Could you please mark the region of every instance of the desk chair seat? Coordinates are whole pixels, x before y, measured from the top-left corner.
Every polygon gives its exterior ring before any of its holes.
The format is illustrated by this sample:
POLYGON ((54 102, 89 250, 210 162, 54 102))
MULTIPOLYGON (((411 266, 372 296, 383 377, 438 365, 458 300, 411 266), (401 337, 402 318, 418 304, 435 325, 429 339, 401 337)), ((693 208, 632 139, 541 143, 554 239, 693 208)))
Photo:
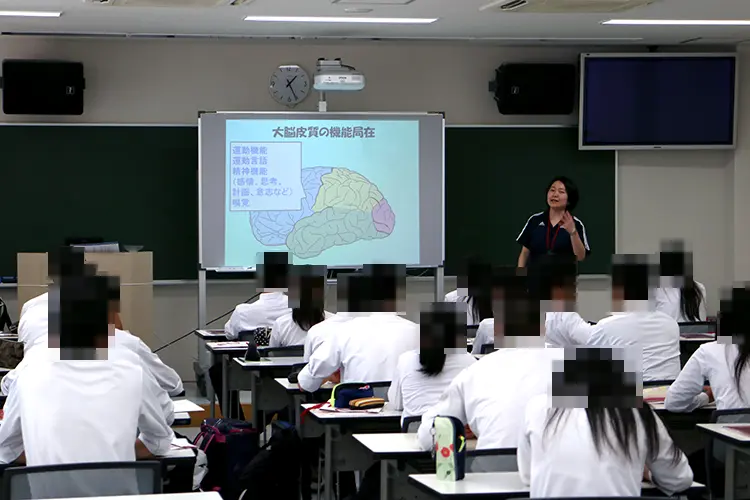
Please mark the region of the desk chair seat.
POLYGON ((12 467, 5 470, 3 476, 1 497, 5 500, 25 500, 137 495, 162 493, 161 463, 157 461, 82 463, 27 467, 12 467))

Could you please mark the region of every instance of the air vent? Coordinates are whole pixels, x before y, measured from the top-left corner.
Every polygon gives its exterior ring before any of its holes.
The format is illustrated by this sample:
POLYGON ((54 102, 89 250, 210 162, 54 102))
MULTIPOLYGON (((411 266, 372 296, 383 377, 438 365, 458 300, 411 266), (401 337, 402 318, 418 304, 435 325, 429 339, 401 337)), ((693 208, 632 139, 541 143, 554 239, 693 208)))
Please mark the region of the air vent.
POLYGON ((479 8, 482 11, 532 13, 608 13, 621 12, 655 3, 658 0, 496 0, 479 8))
POLYGON ((342 5, 370 6, 395 5, 406 5, 411 3, 416 0, 331 0, 331 3, 342 5))
POLYGON ((83 0, 89 4, 112 6, 141 7, 175 7, 186 8, 209 7, 240 6, 250 4, 254 0, 83 0))

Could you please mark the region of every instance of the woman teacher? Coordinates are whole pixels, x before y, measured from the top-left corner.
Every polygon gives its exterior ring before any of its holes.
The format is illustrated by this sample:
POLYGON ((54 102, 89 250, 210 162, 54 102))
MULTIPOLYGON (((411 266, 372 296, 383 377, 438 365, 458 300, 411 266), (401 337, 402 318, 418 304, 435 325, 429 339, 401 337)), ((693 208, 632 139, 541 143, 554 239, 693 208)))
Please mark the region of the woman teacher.
POLYGON ((544 255, 567 255, 574 256, 579 261, 584 260, 590 251, 584 224, 576 217, 571 214, 579 202, 579 190, 570 178, 560 176, 553 179, 549 184, 546 191, 547 210, 532 215, 528 220, 517 238, 517 242, 523 246, 518 259, 517 267, 532 267, 544 255))

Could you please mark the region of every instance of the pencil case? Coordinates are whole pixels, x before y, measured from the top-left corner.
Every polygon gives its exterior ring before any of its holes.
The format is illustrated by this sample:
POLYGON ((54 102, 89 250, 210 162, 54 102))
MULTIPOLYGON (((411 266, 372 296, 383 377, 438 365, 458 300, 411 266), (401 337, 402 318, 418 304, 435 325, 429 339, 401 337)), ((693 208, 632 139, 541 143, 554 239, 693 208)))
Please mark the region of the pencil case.
POLYGON ((466 443, 464 425, 459 419, 452 417, 436 416, 433 424, 435 448, 435 458, 437 479, 447 481, 458 481, 464 479, 465 469, 466 443))
POLYGON ((381 408, 385 405, 385 401, 383 398, 375 397, 367 397, 351 400, 349 404, 350 409, 357 410, 361 410, 381 408))

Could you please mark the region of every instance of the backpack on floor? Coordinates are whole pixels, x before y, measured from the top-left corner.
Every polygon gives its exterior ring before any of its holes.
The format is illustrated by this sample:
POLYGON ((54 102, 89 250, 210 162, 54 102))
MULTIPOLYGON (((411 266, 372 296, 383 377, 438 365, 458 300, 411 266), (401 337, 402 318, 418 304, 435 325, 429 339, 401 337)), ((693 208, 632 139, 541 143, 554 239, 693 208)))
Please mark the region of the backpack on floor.
POLYGON ((208 470, 201 483, 201 489, 205 491, 218 491, 224 500, 236 500, 240 494, 239 479, 240 475, 245 468, 257 454, 259 450, 259 432, 248 422, 230 419, 205 419, 201 426, 201 430, 194 440, 194 445, 206 454, 208 470))
POLYGON ((294 426, 289 423, 275 420, 272 424, 272 435, 268 442, 244 469, 239 478, 240 486, 245 492, 241 500, 298 500, 300 496, 300 474, 304 457, 303 444, 294 426))

